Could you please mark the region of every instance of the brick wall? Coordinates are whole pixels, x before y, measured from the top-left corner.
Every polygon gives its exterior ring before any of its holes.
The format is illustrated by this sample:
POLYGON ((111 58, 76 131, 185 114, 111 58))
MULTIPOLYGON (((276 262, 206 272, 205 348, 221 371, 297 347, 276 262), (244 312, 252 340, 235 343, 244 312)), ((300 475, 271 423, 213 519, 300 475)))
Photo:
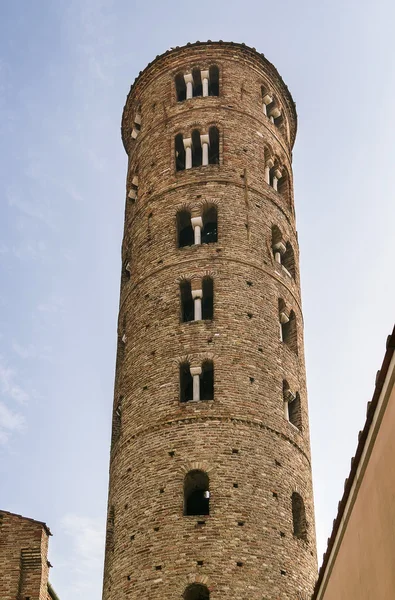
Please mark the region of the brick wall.
POLYGON ((133 85, 125 107, 122 124, 123 141, 129 156, 126 195, 138 173, 138 200, 126 200, 122 264, 129 263, 130 276, 122 276, 118 332, 119 348, 115 381, 114 412, 122 396, 121 419, 115 418, 117 430, 111 448, 108 526, 103 600, 181 598, 189 582, 202 582, 210 589, 210 599, 223 598, 256 600, 309 598, 316 576, 316 554, 307 403, 297 241, 293 203, 291 151, 296 131, 296 115, 292 98, 274 67, 254 50, 238 45, 213 43, 193 45, 169 52, 150 64, 133 85), (193 128, 205 134, 212 124, 220 131, 220 163, 176 172, 174 138, 180 132, 187 136, 193 128), (218 242, 177 248, 176 213, 185 206, 196 217, 206 202, 218 206, 218 242), (212 321, 180 322, 180 280, 201 278, 207 274, 214 280, 214 317, 212 321), (184 360, 197 367, 207 358, 214 361, 214 401, 179 403, 179 366, 184 360), (189 73, 193 67, 207 68, 215 63, 220 69, 220 96, 176 101, 174 79, 177 72, 189 73), (210 478, 210 515, 204 518, 183 515, 183 481, 187 472, 194 469, 204 470, 210 478), (272 247, 272 225, 276 225, 295 253, 296 277, 290 277, 274 259, 272 247), (296 317, 297 354, 279 339, 279 297, 296 317), (265 182, 264 165, 270 155, 288 172, 289 194, 280 194, 265 182), (284 417, 283 379, 300 395, 302 432, 284 417), (304 499, 307 523, 307 541, 293 536, 291 496, 296 491, 304 499), (262 113, 262 84, 275 95, 284 115, 281 130, 262 113), (141 130, 134 141, 131 136, 135 112, 141 113, 141 130))
POLYGON ((47 559, 49 530, 44 523, 0 510, 0 600, 48 600, 48 577, 49 567, 47 559))

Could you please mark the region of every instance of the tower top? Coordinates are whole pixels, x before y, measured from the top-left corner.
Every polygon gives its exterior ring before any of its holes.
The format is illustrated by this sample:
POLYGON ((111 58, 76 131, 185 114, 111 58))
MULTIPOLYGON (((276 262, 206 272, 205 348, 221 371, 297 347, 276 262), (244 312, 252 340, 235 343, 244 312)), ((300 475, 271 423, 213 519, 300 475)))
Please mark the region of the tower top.
POLYGON ((288 88, 275 66, 265 57, 263 53, 259 53, 256 49, 243 43, 207 40, 209 41, 203 42, 197 41, 193 43, 188 43, 183 46, 177 46, 157 56, 141 71, 132 84, 126 100, 123 112, 121 129, 122 131, 122 139, 124 146, 127 152, 128 145, 125 136, 125 125, 127 125, 131 105, 136 95, 144 88, 147 81, 158 71, 166 67, 177 72, 178 66, 178 60, 181 55, 192 50, 197 54, 202 54, 206 51, 214 49, 224 51, 237 51, 240 55, 244 55, 246 59, 260 67, 267 75, 268 79, 278 85, 279 91, 287 106, 290 117, 290 134, 291 148, 293 145, 296 137, 297 127, 297 120, 296 105, 288 88))

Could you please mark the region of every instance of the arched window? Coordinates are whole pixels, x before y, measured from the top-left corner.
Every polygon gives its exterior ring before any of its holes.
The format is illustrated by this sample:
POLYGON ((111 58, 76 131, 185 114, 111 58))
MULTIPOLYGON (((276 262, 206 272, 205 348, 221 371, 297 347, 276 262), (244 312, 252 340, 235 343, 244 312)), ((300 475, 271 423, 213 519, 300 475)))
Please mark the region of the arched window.
POLYGON ((186 474, 184 481, 184 515, 186 516, 209 515, 209 499, 210 495, 209 488, 209 478, 207 474, 200 470, 192 470, 186 474))
POLYGON ((217 242, 217 209, 215 205, 206 205, 203 210, 202 220, 203 222, 203 226, 201 238, 202 243, 212 243, 217 242))
POLYGON ((286 249, 281 232, 277 226, 273 224, 272 229, 272 247, 273 253, 275 260, 278 264, 282 264, 282 256, 286 249))
POLYGON ((127 283, 130 279, 131 275, 131 268, 130 264, 129 259, 126 259, 123 264, 122 268, 121 283, 123 285, 127 283))
POLYGON ((283 388, 284 410, 286 419, 301 431, 302 429, 301 413, 301 409, 300 396, 298 392, 294 393, 290 388, 288 383, 285 379, 283 382, 283 388))
POLYGON ((176 75, 175 80, 176 93, 177 97, 177 102, 185 101, 186 97, 186 85, 185 83, 184 76, 180 73, 176 75))
POLYGON ((180 284, 181 311, 181 316, 182 322, 188 322, 194 320, 194 301, 192 296, 191 285, 191 281, 183 280, 180 284))
POLYGON ((293 532, 294 536, 300 539, 307 540, 307 524, 306 519, 305 508, 303 500, 301 496, 296 491, 292 495, 292 506, 293 528, 293 532))
POLYGON ((210 593, 207 587, 202 584, 195 583, 188 586, 185 591, 183 595, 183 600, 210 600, 210 593))
POLYGON ((291 204, 291 199, 289 181, 289 177, 287 172, 284 167, 283 169, 282 167, 281 176, 278 180, 277 185, 277 190, 282 197, 284 198, 287 203, 288 206, 292 205, 291 204))
POLYGON ((200 400, 214 400, 214 366, 212 361, 207 360, 202 363, 202 372, 200 378, 200 400))
POLYGON ((209 95, 212 96, 219 96, 219 69, 216 65, 212 65, 209 69, 209 95))
POLYGON ((202 320, 213 320, 213 282, 212 278, 208 277, 204 277, 202 281, 202 290, 203 294, 202 305, 202 320))
POLYGON ((290 349, 296 353, 298 352, 297 341, 297 336, 296 319, 294 311, 292 310, 289 315, 288 321, 282 324, 282 340, 290 349))
POLYGON ((209 164, 219 164, 219 131, 217 127, 213 126, 209 128, 209 164))
POLYGON ((194 233, 193 228, 191 222, 191 213, 186 210, 182 210, 177 213, 177 227, 178 247, 182 247, 189 246, 194 244, 194 233))
POLYGON ((185 362, 185 363, 180 364, 179 374, 180 378, 180 402, 184 403, 193 400, 193 380, 192 376, 190 372, 190 367, 189 363, 185 362))
POLYGON ((200 132, 196 129, 192 131, 192 167, 202 166, 202 150, 200 132))
POLYGON ((200 96, 203 94, 202 85, 201 72, 199 68, 193 68, 192 70, 193 86, 193 97, 200 96))
POLYGON ((283 267, 287 270, 290 275, 295 279, 295 260, 293 248, 289 242, 288 241, 285 247, 285 251, 282 257, 282 263, 283 267))
POLYGON ((175 146, 176 166, 176 171, 185 170, 185 150, 183 140, 183 136, 181 133, 176 135, 175 140, 175 146))

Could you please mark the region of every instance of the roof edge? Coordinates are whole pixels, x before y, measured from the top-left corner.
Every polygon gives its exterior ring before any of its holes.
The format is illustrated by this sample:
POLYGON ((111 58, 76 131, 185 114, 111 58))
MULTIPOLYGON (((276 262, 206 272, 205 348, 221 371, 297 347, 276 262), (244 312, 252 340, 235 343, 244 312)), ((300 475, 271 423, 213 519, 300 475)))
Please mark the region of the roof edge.
POLYGON ((47 523, 28 517, 26 517, 22 515, 1 509, 0 510, 0 514, 4 514, 15 517, 38 524, 42 526, 46 532, 48 536, 52 536, 52 534, 49 528, 46 524, 47 523))

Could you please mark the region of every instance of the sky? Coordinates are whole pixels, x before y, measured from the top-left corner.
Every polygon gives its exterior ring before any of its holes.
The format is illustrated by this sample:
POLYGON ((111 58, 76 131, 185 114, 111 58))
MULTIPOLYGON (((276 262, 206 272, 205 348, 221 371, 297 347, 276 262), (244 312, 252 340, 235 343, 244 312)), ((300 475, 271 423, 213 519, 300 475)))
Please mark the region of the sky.
POLYGON ((130 85, 147 63, 170 47, 206 39, 244 42, 262 52, 278 69, 296 101, 299 122, 294 154, 295 199, 300 251, 318 551, 322 557, 355 449, 385 350, 385 342, 394 322, 395 277, 393 268, 395 207, 392 177, 395 161, 393 99, 395 95, 394 34, 395 4, 390 0, 279 0, 275 3, 264 0, 204 0, 180 3, 152 0, 45 0, 10 2, 0 0, 0 481, 0 508, 47 522, 53 534, 50 543, 51 581, 61 600, 99 600, 101 595, 112 401, 127 159, 120 138, 121 114, 130 85))

